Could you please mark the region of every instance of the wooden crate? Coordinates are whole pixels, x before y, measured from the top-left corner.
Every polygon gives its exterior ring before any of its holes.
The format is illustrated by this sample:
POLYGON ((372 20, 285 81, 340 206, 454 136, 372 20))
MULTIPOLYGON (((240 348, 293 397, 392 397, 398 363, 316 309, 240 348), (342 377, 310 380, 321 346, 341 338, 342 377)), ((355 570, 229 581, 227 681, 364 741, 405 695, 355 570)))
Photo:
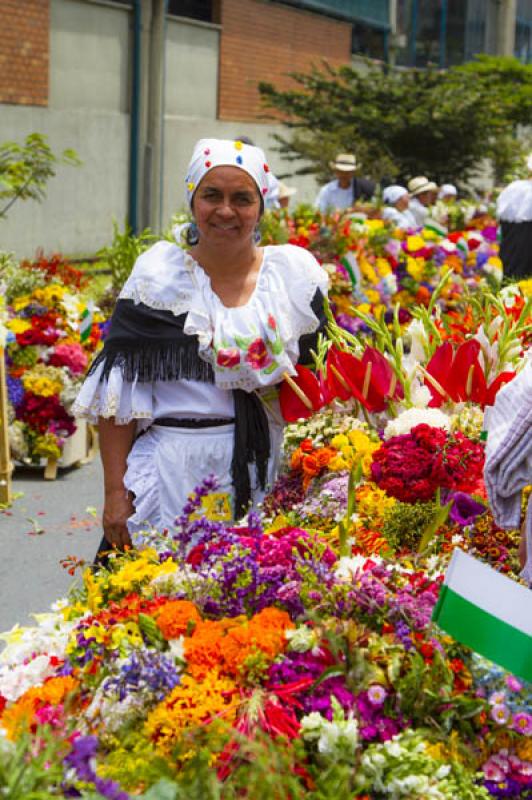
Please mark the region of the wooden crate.
POLYGON ((80 466, 91 461, 98 449, 98 444, 97 431, 95 427, 87 423, 86 419, 77 419, 76 424, 77 428, 74 434, 65 440, 61 457, 57 459, 50 458, 46 461, 44 473, 45 480, 55 480, 58 468, 63 468, 73 466, 80 466))

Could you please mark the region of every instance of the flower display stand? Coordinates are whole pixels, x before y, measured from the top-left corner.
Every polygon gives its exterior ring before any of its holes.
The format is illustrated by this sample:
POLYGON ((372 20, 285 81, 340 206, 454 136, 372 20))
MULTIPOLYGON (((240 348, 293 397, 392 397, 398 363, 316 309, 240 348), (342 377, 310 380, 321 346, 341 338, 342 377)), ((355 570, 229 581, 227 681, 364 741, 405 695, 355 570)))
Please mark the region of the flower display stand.
POLYGON ((61 457, 59 459, 49 458, 45 461, 44 476, 45 480, 55 480, 58 468, 64 468, 74 466, 81 466, 91 462, 98 450, 98 437, 96 427, 87 423, 85 419, 80 419, 75 421, 77 427, 74 434, 65 440, 61 457))
POLYGON ((4 350, 0 347, 0 504, 4 504, 9 505, 12 500, 11 477, 13 469, 13 465, 10 456, 9 442, 7 433, 8 427, 7 402, 7 396, 5 372, 4 350))

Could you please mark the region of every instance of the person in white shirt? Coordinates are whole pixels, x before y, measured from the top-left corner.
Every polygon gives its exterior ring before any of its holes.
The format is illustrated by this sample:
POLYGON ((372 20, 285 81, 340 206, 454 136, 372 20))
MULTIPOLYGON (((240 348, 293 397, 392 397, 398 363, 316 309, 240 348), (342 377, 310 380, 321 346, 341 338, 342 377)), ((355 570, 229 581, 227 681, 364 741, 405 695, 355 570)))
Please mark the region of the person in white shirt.
POLYGON ((424 226, 428 217, 433 195, 438 189, 437 185, 424 176, 417 176, 408 182, 408 189, 411 199, 409 207, 416 221, 416 224, 419 228, 424 226))
POLYGON ((417 227, 416 221, 409 207, 410 198, 407 189, 399 185, 393 185, 385 188, 383 192, 383 198, 385 205, 383 212, 383 219, 392 221, 396 228, 405 229, 411 229, 417 227))
POLYGON ((359 200, 370 200, 375 192, 375 183, 368 179, 355 177, 357 166, 356 157, 352 154, 339 154, 334 162, 329 163, 330 168, 334 171, 336 178, 322 187, 319 191, 314 204, 320 212, 324 213, 328 211, 343 210, 352 206, 359 200))
POLYGON ((526 179, 513 181, 502 191, 497 200, 497 216, 499 223, 501 239, 500 250, 500 257, 503 263, 504 274, 515 280, 519 280, 532 274, 532 152, 527 159, 527 167, 528 175, 526 179))

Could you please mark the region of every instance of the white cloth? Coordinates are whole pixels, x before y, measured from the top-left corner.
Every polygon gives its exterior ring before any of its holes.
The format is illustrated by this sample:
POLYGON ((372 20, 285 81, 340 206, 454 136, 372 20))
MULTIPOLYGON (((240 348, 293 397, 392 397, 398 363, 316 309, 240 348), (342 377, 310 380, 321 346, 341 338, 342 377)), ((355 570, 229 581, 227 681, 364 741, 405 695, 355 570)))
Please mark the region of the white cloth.
POLYGON ((279 193, 280 183, 277 177, 270 170, 267 175, 268 187, 268 191, 265 196, 264 194, 265 208, 269 210, 278 208, 280 207, 279 198, 279 193))
MULTIPOLYGON (((484 475, 487 492, 495 521, 500 527, 512 529, 520 527, 521 517, 521 494, 524 487, 532 483, 532 365, 529 361, 519 375, 503 387, 497 394, 494 406, 486 408, 484 422, 487 433, 486 457, 484 475)), ((532 584, 532 497, 529 501, 526 530, 527 542, 527 562, 521 576, 532 584)))
POLYGON ((517 180, 511 183, 502 191, 497 200, 496 210, 497 216, 501 221, 518 223, 532 221, 532 178, 525 180, 517 180))
POLYGON ((388 206, 383 209, 383 219, 392 221, 397 228, 404 229, 410 229, 418 227, 416 220, 409 208, 404 211, 401 211, 397 208, 388 206))
MULTIPOLYGON (((217 476, 219 486, 208 496, 207 505, 211 518, 229 521, 233 517, 231 473, 233 450, 234 424, 200 429, 182 429, 155 425, 136 440, 128 457, 127 470, 124 479, 125 488, 135 495, 135 511, 128 521, 128 529, 136 547, 149 542, 149 535, 142 535, 152 528, 160 531, 167 529, 171 530, 175 519, 181 512, 190 495, 206 476, 213 474, 217 476)), ((279 464, 282 439, 282 426, 270 425, 271 450, 272 454, 268 466, 267 487, 273 483, 279 464)), ((265 493, 257 484, 254 465, 249 466, 252 491, 252 501, 254 508, 263 498, 265 493)))
POLYGON ((269 181, 269 169, 264 152, 261 148, 243 143, 238 140, 226 140, 211 138, 205 138, 198 141, 195 146, 187 171, 185 182, 186 197, 190 207, 194 192, 205 175, 212 169, 219 166, 233 166, 241 169, 251 176, 257 185, 259 191, 266 202, 270 189, 274 187, 269 181))
POLYGON ((429 214, 429 209, 422 204, 416 197, 415 197, 410 200, 409 206, 409 210, 412 214, 414 218, 416 223, 416 227, 423 227, 426 221, 429 214))
POLYGON ((318 208, 320 212, 324 213, 329 210, 342 210, 350 207, 354 204, 353 193, 353 182, 352 179, 349 186, 346 190, 339 186, 338 180, 335 179, 321 187, 315 200, 314 205, 318 208))

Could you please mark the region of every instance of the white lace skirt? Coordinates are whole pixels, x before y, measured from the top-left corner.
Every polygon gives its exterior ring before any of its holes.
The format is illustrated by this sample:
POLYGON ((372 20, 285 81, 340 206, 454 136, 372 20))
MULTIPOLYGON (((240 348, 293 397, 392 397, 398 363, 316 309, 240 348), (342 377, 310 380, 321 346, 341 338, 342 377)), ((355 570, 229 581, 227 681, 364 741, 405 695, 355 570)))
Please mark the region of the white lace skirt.
MULTIPOLYGON (((233 516, 231 469, 234 437, 234 424, 197 429, 174 428, 154 424, 136 440, 128 457, 127 466, 124 482, 126 489, 134 494, 135 513, 128 519, 128 527, 134 545, 142 544, 144 537, 140 534, 153 528, 159 531, 172 528, 176 517, 180 515, 190 495, 206 476, 214 474, 218 482, 218 488, 204 499, 202 511, 211 519, 231 521, 233 516)), ((282 428, 270 425, 271 453, 268 470, 268 485, 273 484, 279 464, 282 441, 282 428)), ((252 463, 249 467, 253 506, 263 499, 265 492, 258 487, 255 474, 255 467, 252 463)))

